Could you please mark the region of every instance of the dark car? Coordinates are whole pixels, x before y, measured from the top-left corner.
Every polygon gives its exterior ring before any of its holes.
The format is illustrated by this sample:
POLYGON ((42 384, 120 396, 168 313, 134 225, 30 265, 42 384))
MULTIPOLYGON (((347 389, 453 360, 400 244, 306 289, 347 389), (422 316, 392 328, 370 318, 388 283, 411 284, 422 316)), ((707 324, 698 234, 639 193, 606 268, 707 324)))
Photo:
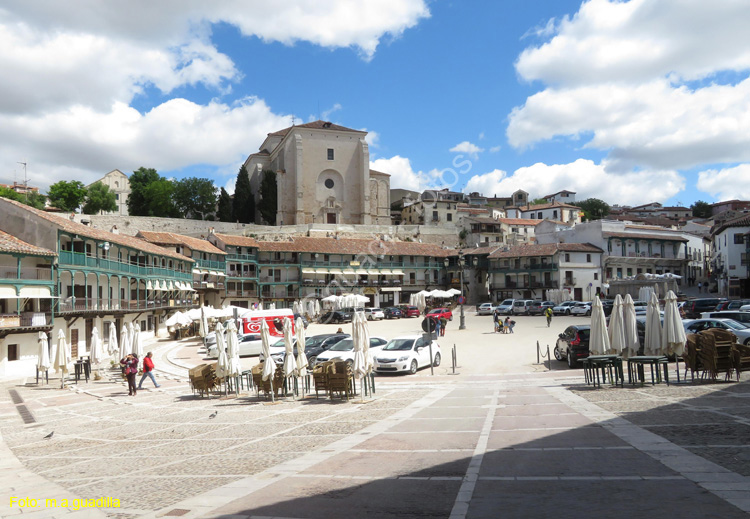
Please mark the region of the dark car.
POLYGON ((746 305, 750 305, 750 300, 732 300, 734 301, 729 301, 729 303, 724 310, 739 310, 742 306, 746 305))
POLYGON ((613 311, 614 301, 612 300, 601 300, 602 305, 605 317, 611 315, 612 309, 613 311))
POLYGON ((397 307, 388 307, 384 309, 384 314, 386 319, 398 318, 402 318, 402 314, 401 310, 397 307))
POLYGON ((320 317, 319 322, 327 324, 330 323, 341 323, 350 322, 352 319, 352 314, 341 310, 334 311, 330 311, 325 313, 320 317))
MULTIPOLYGON (((306 338, 305 353, 307 357, 309 365, 313 366, 318 355, 344 339, 351 336, 348 334, 322 334, 306 338)), ((296 348, 295 350, 295 357, 296 355, 296 348)))
POLYGON ((399 307, 402 313, 402 317, 420 317, 421 313, 416 306, 403 305, 399 307))
POLYGON ((716 307, 722 300, 718 298, 702 298, 689 300, 685 303, 685 312, 687 317, 695 319, 700 317, 703 312, 715 311, 716 307))
POLYGON ((590 325, 574 325, 566 328, 564 332, 559 334, 554 351, 555 358, 559 361, 567 361, 569 368, 577 368, 580 360, 587 358, 589 354, 590 325))
POLYGON ((543 315, 547 308, 554 308, 557 304, 551 301, 547 301, 535 300, 529 309, 529 315, 543 315))
POLYGON ((724 301, 720 301, 716 306, 714 309, 716 311, 720 311, 727 310, 730 304, 730 301, 726 300, 724 301))
POLYGON ((301 318, 302 319, 304 328, 307 329, 309 323, 308 319, 304 316, 300 314, 294 314, 294 318, 295 322, 298 318, 301 318))

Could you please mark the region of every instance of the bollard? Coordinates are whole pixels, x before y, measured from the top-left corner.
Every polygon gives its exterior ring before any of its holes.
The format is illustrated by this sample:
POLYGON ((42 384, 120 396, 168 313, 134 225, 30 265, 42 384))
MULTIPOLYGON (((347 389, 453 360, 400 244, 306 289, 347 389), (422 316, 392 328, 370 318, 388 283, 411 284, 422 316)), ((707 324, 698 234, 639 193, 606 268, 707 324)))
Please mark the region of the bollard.
POLYGON ((537 364, 540 364, 540 354, 539 345, 539 341, 537 341, 537 364))

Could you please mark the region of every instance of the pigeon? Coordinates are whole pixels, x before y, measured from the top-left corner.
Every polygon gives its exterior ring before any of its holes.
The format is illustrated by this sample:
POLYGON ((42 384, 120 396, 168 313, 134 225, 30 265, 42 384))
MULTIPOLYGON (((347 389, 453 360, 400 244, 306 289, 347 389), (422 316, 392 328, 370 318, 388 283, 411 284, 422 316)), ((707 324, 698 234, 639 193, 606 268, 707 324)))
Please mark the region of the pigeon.
POLYGON ((218 411, 215 411, 215 412, 210 415, 209 414, 209 419, 212 419, 216 417, 218 413, 218 411))
POLYGON ((51 432, 43 438, 46 439, 51 439, 54 433, 54 431, 51 432))

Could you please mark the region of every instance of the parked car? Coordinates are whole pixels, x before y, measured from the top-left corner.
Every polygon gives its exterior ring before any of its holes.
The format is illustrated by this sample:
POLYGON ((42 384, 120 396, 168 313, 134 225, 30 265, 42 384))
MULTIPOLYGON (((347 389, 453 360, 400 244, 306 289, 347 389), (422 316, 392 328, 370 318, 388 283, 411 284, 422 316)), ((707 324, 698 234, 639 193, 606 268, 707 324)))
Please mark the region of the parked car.
POLYGON ((553 311, 554 315, 570 315, 570 312, 573 306, 579 302, 575 301, 566 301, 554 307, 553 306, 553 311))
POLYGON ((309 323, 308 319, 304 316, 300 314, 294 314, 294 317, 295 323, 298 318, 301 318, 303 323, 304 328, 307 329, 309 323))
POLYGON ((364 311, 366 317, 368 321, 381 320, 385 318, 385 314, 381 308, 365 308, 364 311))
POLYGON ((534 300, 515 300, 511 311, 511 315, 528 315, 530 307, 534 300))
POLYGON ((608 300, 604 299, 606 300, 601 300, 601 302, 603 309, 604 315, 607 316, 611 315, 612 309, 613 311, 614 301, 612 300, 608 300))
POLYGON ((492 315, 494 312, 495 308, 492 303, 483 303, 478 306, 477 307, 477 315, 492 315))
MULTIPOLYGON (((262 348, 262 344, 260 334, 247 334, 245 335, 238 335, 239 347, 239 356, 242 357, 260 355, 262 348)), ((212 358, 218 358, 218 349, 214 340, 212 345, 208 346, 207 357, 212 358)))
POLYGON ((714 309, 716 311, 720 311, 728 309, 728 307, 730 303, 731 302, 727 300, 723 300, 718 303, 714 309))
POLYGON ((579 302, 571 308, 569 314, 577 316, 590 316, 592 312, 592 302, 579 302))
MULTIPOLYGON (((305 338, 305 352, 310 366, 314 365, 317 356, 331 347, 341 340, 351 336, 348 334, 339 333, 335 334, 322 334, 305 338)), ((278 363, 283 363, 286 353, 284 340, 282 339, 271 344, 269 348, 273 359, 278 363)), ((297 353, 296 336, 293 339, 293 351, 296 358, 297 353)), ((263 360, 262 352, 259 356, 259 360, 263 360)))
POLYGON ((568 366, 572 369, 578 367, 579 361, 589 356, 590 325, 574 325, 566 328, 564 332, 559 334, 554 351, 555 358, 559 361, 567 361, 568 366))
POLYGON ((418 308, 419 307, 407 305, 400 306, 402 313, 402 317, 409 317, 407 318, 416 317, 420 317, 421 313, 418 308))
POLYGON ((504 300, 496 306, 496 310, 499 314, 506 315, 510 315, 512 311, 513 305, 515 301, 513 298, 504 300))
POLYGON ((738 310, 742 308, 742 306, 749 305, 750 305, 750 300, 732 300, 734 301, 729 301, 729 303, 724 310, 738 310))
MULTIPOLYGON (((648 302, 644 301, 634 301, 635 314, 638 315, 646 315, 648 306, 648 302)), ((661 310, 659 311, 663 313, 661 310)))
POLYGON ((319 322, 324 324, 335 323, 342 323, 351 322, 352 318, 352 314, 341 310, 336 310, 334 311, 329 311, 321 315, 319 322))
POLYGON ((386 319, 401 318, 402 314, 401 310, 397 307, 388 307, 384 309, 384 315, 386 319))
POLYGON ((744 324, 732 319, 720 319, 713 318, 709 319, 699 319, 683 321, 686 333, 695 333, 712 328, 718 328, 728 330, 737 335, 737 341, 746 345, 750 345, 750 328, 744 324))
POLYGON ((538 300, 533 302, 529 310, 529 315, 543 315, 547 308, 554 308, 555 303, 551 301, 542 301, 538 300))
MULTIPOLYGON (((338 342, 326 351, 321 353, 317 356, 315 364, 319 364, 333 359, 345 361, 352 366, 355 354, 353 350, 354 346, 353 338, 346 338, 338 342)), ((371 356, 375 356, 388 341, 381 337, 370 337, 370 341, 369 352, 371 356)))
POLYGON ((445 319, 452 322, 453 316, 452 312, 450 309, 442 307, 443 308, 434 308, 429 311, 426 315, 427 317, 441 319, 445 319))
POLYGON ((713 312, 705 312, 700 315, 702 319, 712 318, 727 319, 732 319, 747 325, 750 325, 750 311, 726 310, 727 311, 713 312))
POLYGON ((722 299, 716 298, 702 298, 696 299, 688 300, 685 306, 685 312, 687 317, 690 318, 695 319, 700 317, 701 313, 711 311, 715 311, 716 307, 722 299))
POLYGON ((439 344, 435 340, 431 341, 432 351, 432 359, 430 355, 430 344, 425 342, 422 335, 409 335, 395 338, 391 340, 375 355, 374 360, 375 371, 379 373, 407 372, 413 374, 419 369, 430 365, 439 366, 441 361, 441 352, 439 344))

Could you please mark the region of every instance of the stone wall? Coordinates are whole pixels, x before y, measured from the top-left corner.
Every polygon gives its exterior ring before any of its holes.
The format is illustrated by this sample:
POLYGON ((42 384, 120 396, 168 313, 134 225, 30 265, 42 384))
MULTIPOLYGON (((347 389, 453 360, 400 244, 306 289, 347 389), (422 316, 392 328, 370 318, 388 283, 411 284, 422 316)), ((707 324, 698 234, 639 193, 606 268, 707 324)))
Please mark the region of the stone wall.
POLYGON ((333 224, 311 224, 276 226, 181 219, 108 215, 87 215, 75 214, 75 220, 109 232, 115 225, 119 233, 133 236, 140 231, 171 232, 199 238, 208 236, 210 228, 214 228, 215 232, 226 234, 252 236, 260 240, 277 240, 292 236, 324 237, 337 235, 341 238, 384 238, 404 241, 408 240, 454 247, 459 245, 458 230, 455 226, 447 227, 408 225, 355 225, 333 224))

